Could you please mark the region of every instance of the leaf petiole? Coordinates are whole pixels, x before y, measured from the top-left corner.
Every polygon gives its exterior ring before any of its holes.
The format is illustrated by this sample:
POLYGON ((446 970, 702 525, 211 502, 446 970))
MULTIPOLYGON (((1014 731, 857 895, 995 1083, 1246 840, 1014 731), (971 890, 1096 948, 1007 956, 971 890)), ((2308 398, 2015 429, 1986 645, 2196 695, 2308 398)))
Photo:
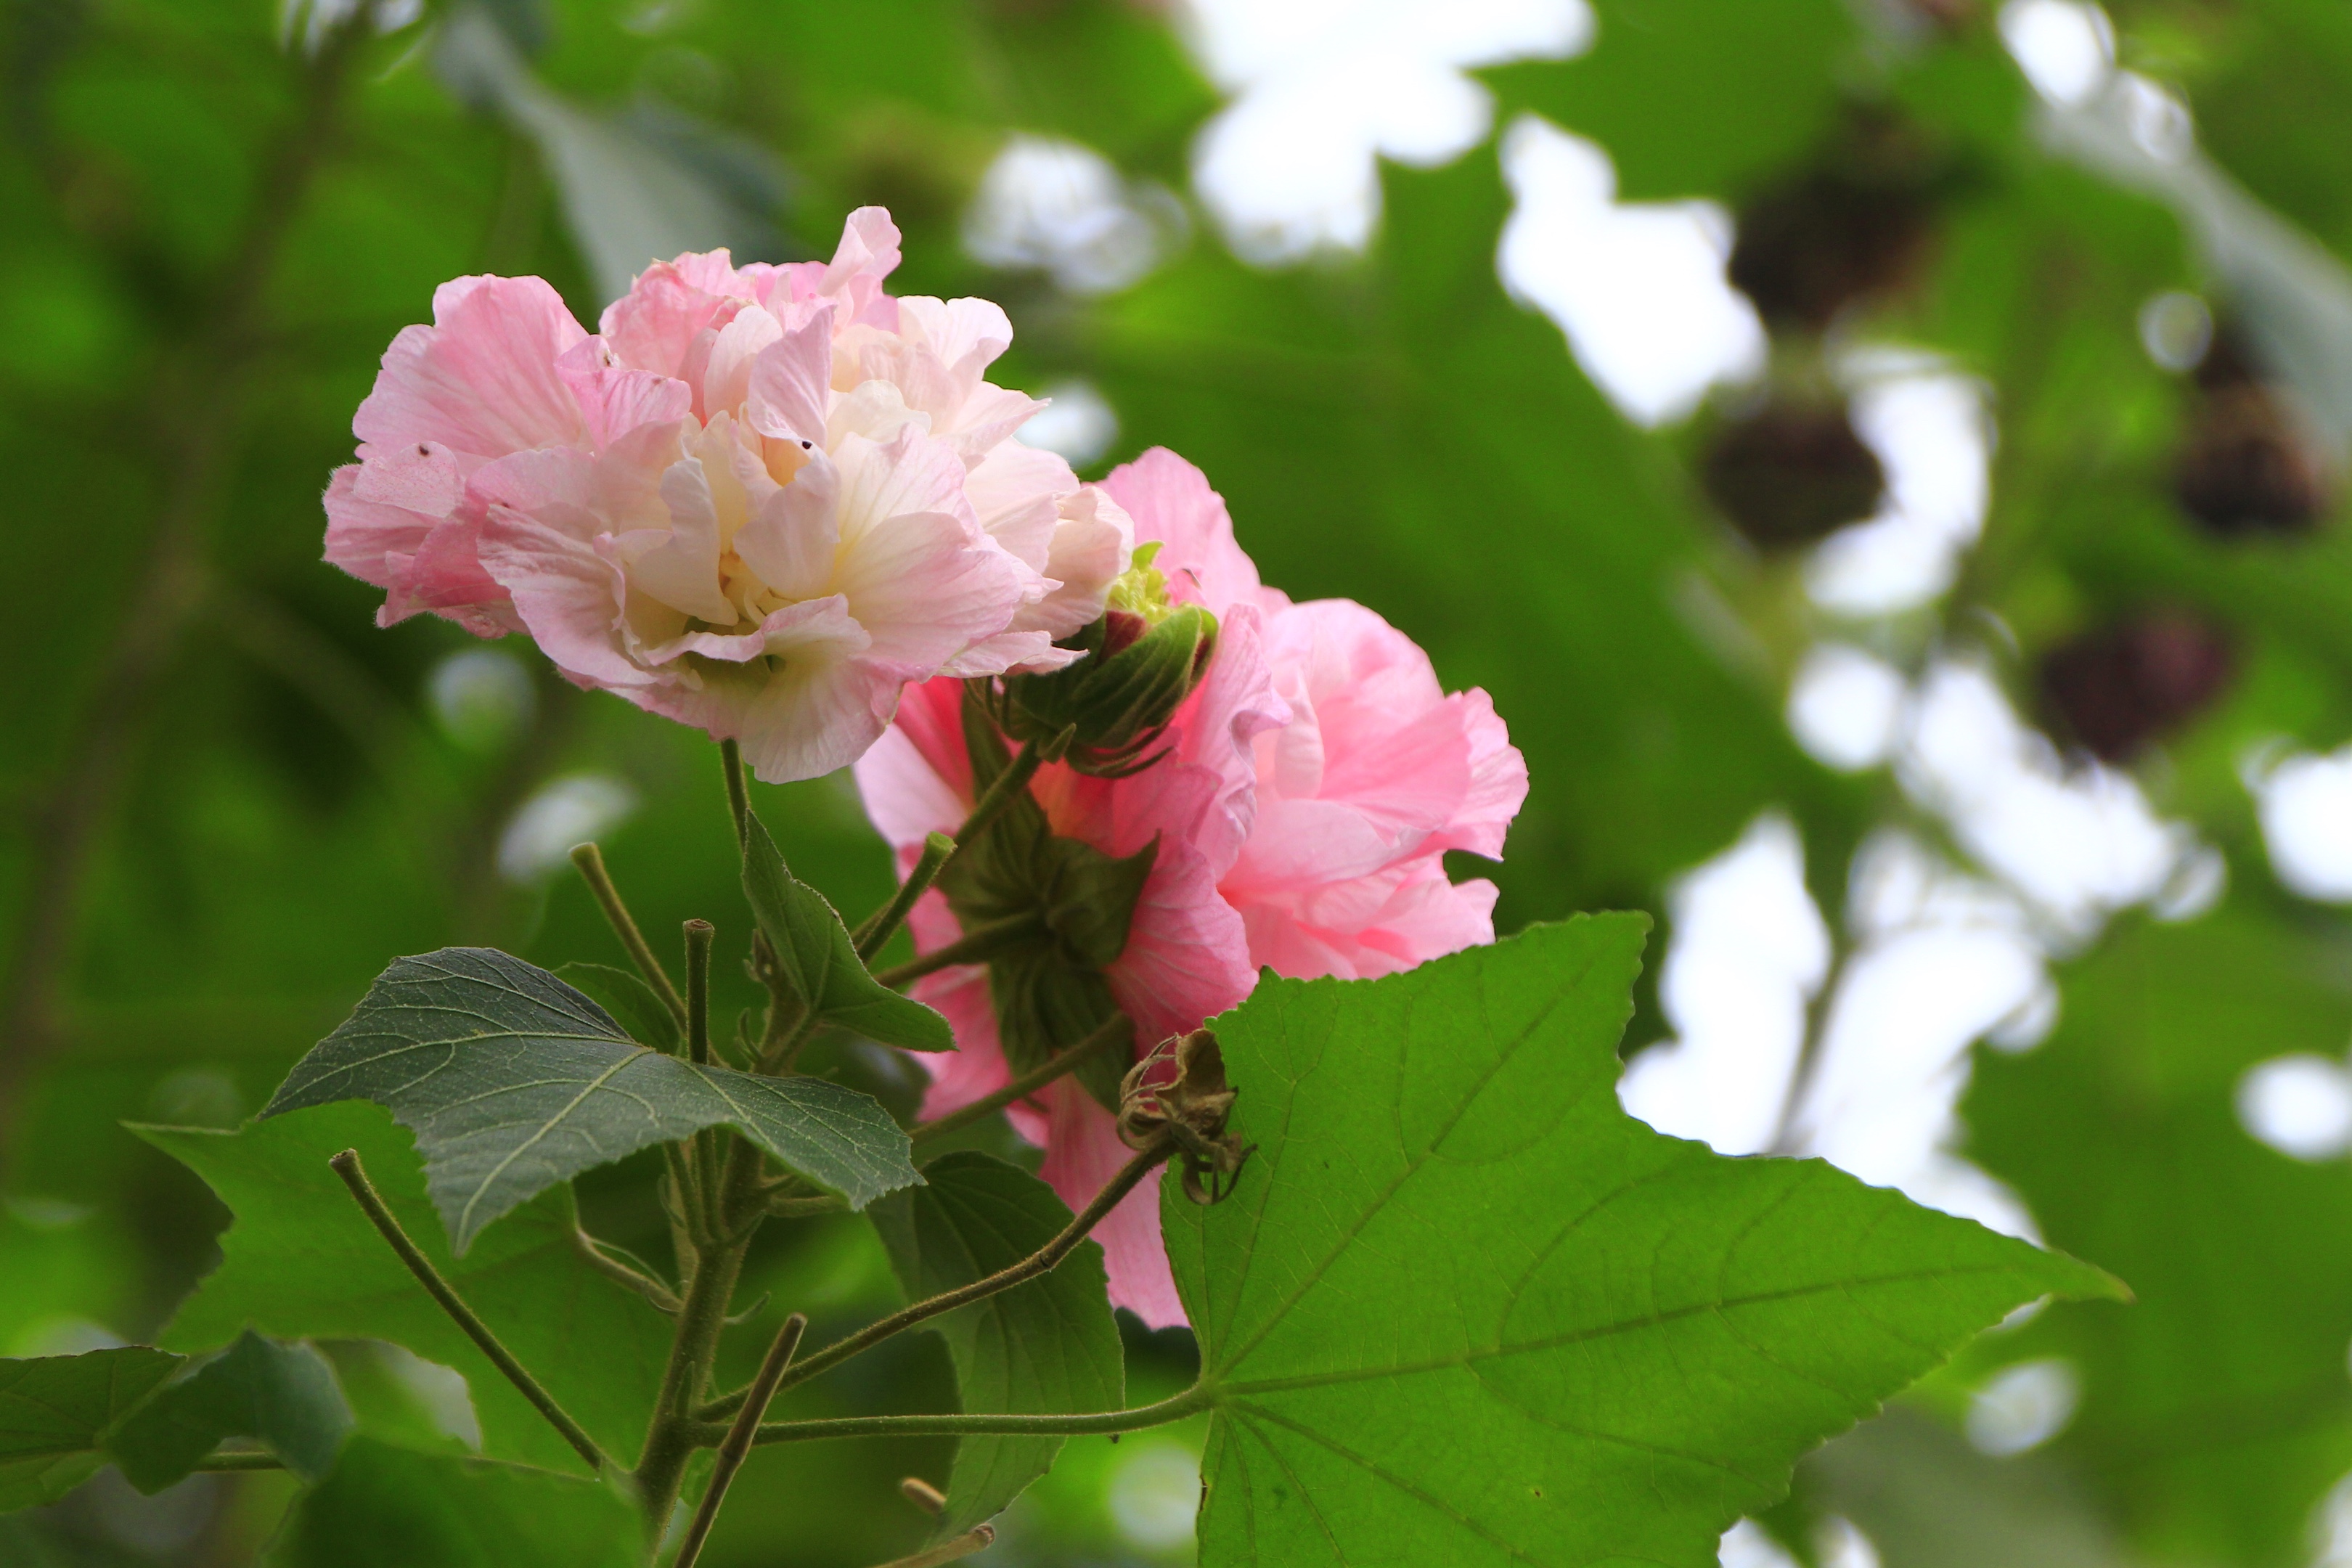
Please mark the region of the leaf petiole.
POLYGON ((1043 931, 1045 928, 1034 914, 1022 913, 974 927, 955 942, 898 965, 875 973, 875 981, 894 990, 937 971, 960 964, 985 962, 1026 938, 1043 931))
POLYGON ((753 1446, 761 1421, 806 1328, 807 1319, 795 1311, 782 1324, 748 1392, 747 1400, 719 1447, 715 1468, 671 1568, 693 1568, 735 1476, 753 1446))
POLYGON ((631 958, 682 1029, 688 1022, 688 1006, 651 949, 627 909, 603 860, 600 847, 593 842, 576 846, 571 852, 572 858, 631 958))
POLYGON ((859 959, 870 962, 902 924, 917 900, 932 885, 957 848, 957 841, 940 832, 928 835, 919 858, 890 900, 853 933, 859 959))
MULTIPOLYGON (((1153 1170, 1169 1158, 1176 1145, 1164 1132, 1128 1162, 1060 1234, 1027 1258, 970 1284, 914 1303, 838 1341, 790 1368, 781 1386, 789 1388, 819 1374, 919 1322, 1014 1287, 1052 1270, 1153 1170)), ((749 1390, 733 1393, 696 1409, 693 1415, 708 1422, 730 1415, 740 1408, 749 1390)))
POLYGON ((409 1237, 369 1181, 356 1149, 344 1149, 328 1162, 347 1186, 364 1213, 414 1275, 447 1314, 594 1470, 609 1463, 593 1440, 499 1340, 409 1237))
MULTIPOLYGON (((1216 1399, 1213 1386, 1204 1382, 1157 1404, 1128 1409, 1087 1414, 955 1414, 885 1415, 763 1423, 758 1430, 757 1444, 765 1444, 873 1436, 1076 1436, 1120 1434, 1179 1421, 1209 1407, 1216 1399)), ((714 1434, 721 1430, 714 1426, 703 1429, 714 1434)))

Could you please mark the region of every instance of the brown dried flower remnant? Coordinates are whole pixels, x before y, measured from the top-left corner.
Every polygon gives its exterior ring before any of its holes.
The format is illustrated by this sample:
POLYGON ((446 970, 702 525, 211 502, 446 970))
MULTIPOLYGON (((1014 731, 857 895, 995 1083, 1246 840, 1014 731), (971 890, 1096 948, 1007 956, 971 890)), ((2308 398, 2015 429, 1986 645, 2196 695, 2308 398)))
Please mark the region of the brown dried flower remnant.
POLYGON ((1226 1080, 1220 1047, 1213 1033, 1204 1028, 1163 1042, 1131 1068, 1122 1081, 1118 1129, 1122 1141, 1139 1151, 1164 1136, 1173 1140, 1181 1161, 1184 1193, 1196 1204, 1211 1205, 1230 1194, 1234 1180, 1255 1148, 1223 1131, 1237 1094, 1226 1080))

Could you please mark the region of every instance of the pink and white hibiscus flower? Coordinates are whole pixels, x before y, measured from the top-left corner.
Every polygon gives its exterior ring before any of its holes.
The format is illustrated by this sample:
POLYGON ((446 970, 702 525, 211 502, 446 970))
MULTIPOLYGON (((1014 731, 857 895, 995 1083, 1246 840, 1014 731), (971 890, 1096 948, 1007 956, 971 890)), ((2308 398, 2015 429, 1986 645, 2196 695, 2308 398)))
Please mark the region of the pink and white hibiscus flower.
MULTIPOLYGON (((1219 616, 1222 634, 1207 676, 1171 722, 1169 758, 1123 780, 1089 779, 1049 763, 1031 786, 1055 831, 1120 856, 1162 834, 1160 852, 1134 913, 1126 951, 1104 973, 1112 994, 1136 1024, 1139 1049, 1194 1026, 1245 997, 1261 965, 1295 977, 1381 975, 1492 938, 1493 884, 1448 881, 1441 857, 1454 847, 1494 858, 1527 790, 1525 766, 1483 691, 1446 695, 1422 650, 1371 612, 1344 600, 1297 604, 1265 585, 1236 542, 1225 506, 1194 466, 1157 449, 1108 476, 1101 487, 1132 516, 1138 542, 1157 541, 1171 595, 1219 616)), ((870 815, 908 867, 929 831, 953 831, 971 803, 957 684, 942 679, 912 691, 894 727, 856 768, 870 815)), ((1017 1130, 1047 1151, 1040 1174, 1076 1208, 1129 1158, 1108 1111, 1067 1078, 1010 1110, 1017 1130)), ((1008 1081, 983 967, 965 966, 927 976, 915 992, 955 1025, 959 1053, 935 1061, 927 1117, 969 1103, 1008 1081)), ((1149 1187, 1128 1198, 1094 1233, 1106 1250, 1113 1299, 1157 1327, 1184 1321, 1159 1235, 1158 1196, 1149 1187)), ((944 898, 931 892, 909 922, 919 951, 931 952, 961 934, 944 898)))
POLYGON ((1053 456, 1008 439, 1040 404, 983 378, 1012 336, 1002 310, 983 300, 893 300, 882 287, 898 258, 897 231, 878 208, 853 214, 833 262, 734 268, 723 250, 652 266, 587 335, 541 279, 464 279, 436 291, 434 326, 404 329, 354 421, 361 461, 338 471, 328 492, 327 559, 387 591, 383 624, 429 610, 488 637, 527 631, 570 679, 741 742, 758 776, 776 782, 814 776, 848 763, 882 732, 908 681, 1055 665, 1070 657, 1050 644, 1092 619, 1128 558, 1129 525, 1118 507, 1053 456))

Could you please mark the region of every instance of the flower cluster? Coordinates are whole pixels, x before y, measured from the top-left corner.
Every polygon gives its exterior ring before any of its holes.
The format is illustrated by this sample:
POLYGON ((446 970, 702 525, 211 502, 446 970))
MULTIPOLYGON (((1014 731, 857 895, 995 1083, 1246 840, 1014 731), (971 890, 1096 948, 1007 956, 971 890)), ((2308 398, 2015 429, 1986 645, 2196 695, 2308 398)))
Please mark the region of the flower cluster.
POLYGON ((881 208, 853 213, 833 261, 735 268, 723 249, 651 266, 588 335, 541 279, 463 278, 436 291, 433 323, 400 332, 354 422, 360 461, 337 471, 327 493, 327 559, 387 592, 382 623, 431 611, 487 637, 526 631, 569 679, 740 742, 758 776, 774 782, 816 776, 849 763, 882 733, 908 682, 1058 667, 1079 656, 1053 645, 1097 619, 1109 584, 1128 568, 1131 528, 1120 507, 1054 455, 1009 439, 1041 404, 984 379, 1012 337, 1003 311, 986 300, 890 297, 882 283, 899 260, 898 232, 881 208))
MULTIPOLYGON (((1152 765, 1106 776, 1048 762, 1029 787, 1051 833, 1143 869, 1119 952, 1099 970, 1110 1001, 1133 1020, 1139 1048, 1190 1030, 1248 995, 1261 965, 1289 976, 1370 977, 1492 939, 1493 883, 1449 880, 1442 857, 1454 848, 1494 858, 1526 793, 1526 767, 1484 691, 1445 694, 1422 650, 1370 610, 1343 600, 1297 604, 1265 585, 1236 542, 1224 504, 1195 467, 1162 449, 1111 473, 1100 489, 1132 519, 1136 542, 1159 544, 1150 564, 1171 599, 1212 612, 1219 626, 1209 664, 1160 736, 1152 765)), ((870 816, 910 868, 929 833, 955 830, 974 804, 974 765, 962 682, 943 678, 909 689, 892 727, 856 765, 870 816)), ((960 1051, 939 1064, 924 1113, 938 1116, 1002 1088, 1011 1077, 1001 1030, 1009 1002, 1007 965, 962 964, 919 981, 915 994, 950 1018, 960 1051)), ((1041 1174, 1076 1207, 1089 1199, 1129 1157, 1112 1110, 1076 1074, 1011 1109, 1015 1127, 1046 1151, 1041 1174)), ((1093 1234, 1105 1247, 1113 1298, 1157 1327, 1184 1321, 1160 1239, 1157 1198, 1147 1189, 1129 1197, 1093 1234)), ((919 951, 932 952, 965 934, 949 895, 931 890, 909 920, 919 951)))

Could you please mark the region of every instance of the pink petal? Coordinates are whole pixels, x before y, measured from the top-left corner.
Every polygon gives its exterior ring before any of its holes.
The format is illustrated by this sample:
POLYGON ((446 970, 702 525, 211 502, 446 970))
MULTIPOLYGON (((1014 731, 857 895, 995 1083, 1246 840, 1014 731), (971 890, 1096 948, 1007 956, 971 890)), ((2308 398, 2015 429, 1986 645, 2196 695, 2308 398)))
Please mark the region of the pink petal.
MULTIPOLYGON (((1142 1181, 1090 1234, 1103 1248, 1111 1301, 1133 1311, 1154 1330, 1187 1323, 1161 1238, 1159 1179, 1142 1181)), ((1046 1155, 1038 1173, 1075 1211, 1085 1207, 1134 1155, 1117 1137, 1115 1119, 1081 1087, 1065 1079, 1045 1091, 1051 1110, 1046 1155)))
POLYGON ((838 468, 824 452, 817 450, 788 484, 765 500, 735 535, 734 549, 767 586, 787 596, 810 596, 832 589, 840 535, 839 512, 841 480, 838 468))
POLYGON ((833 307, 829 301, 806 313, 807 320, 786 328, 779 341, 764 349, 751 365, 745 422, 765 437, 810 442, 825 440, 833 356, 833 307))
POLYGON ((646 371, 626 368, 614 363, 601 340, 585 339, 561 356, 556 369, 582 409, 591 444, 599 451, 646 425, 673 424, 686 417, 692 407, 692 391, 685 383, 646 371))
POLYGON ((1109 473, 1101 485, 1133 518, 1137 542, 1160 541, 1164 546, 1153 563, 1170 577, 1171 591, 1183 601, 1202 604, 1221 616, 1231 605, 1255 604, 1273 610, 1287 603, 1286 596, 1262 586, 1255 565, 1235 542, 1232 521, 1224 502, 1196 467, 1166 448, 1156 447, 1109 473))
POLYGON ((373 389, 354 416, 353 431, 363 443, 387 447, 436 443, 461 454, 486 458, 538 447, 581 442, 587 433, 578 405, 556 368, 556 361, 586 335, 543 279, 471 277, 443 284, 435 296, 435 326, 412 326, 400 331, 386 353, 373 389))
POLYGON ((480 531, 480 560, 490 574, 511 594, 517 613, 539 647, 575 682, 628 693, 658 679, 629 661, 621 650, 618 635, 626 584, 620 569, 591 542, 504 506, 493 508, 480 531))

